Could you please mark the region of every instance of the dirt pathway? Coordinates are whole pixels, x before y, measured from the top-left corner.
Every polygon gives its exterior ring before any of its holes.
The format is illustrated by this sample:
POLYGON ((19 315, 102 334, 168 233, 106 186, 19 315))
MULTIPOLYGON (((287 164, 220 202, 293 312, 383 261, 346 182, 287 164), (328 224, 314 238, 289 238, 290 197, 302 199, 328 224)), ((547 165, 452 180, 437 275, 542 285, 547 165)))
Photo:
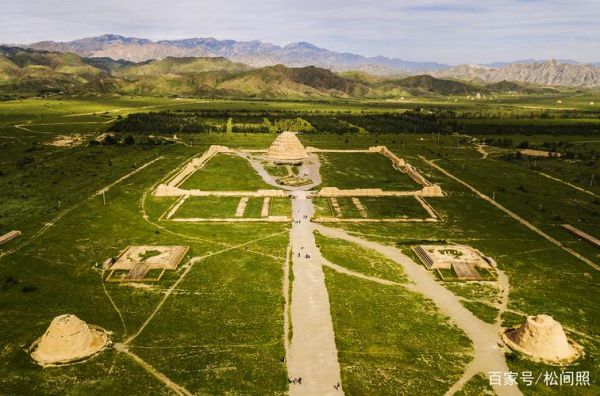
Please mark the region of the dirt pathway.
POLYGON ((483 144, 475 144, 476 150, 480 153, 482 154, 482 159, 486 159, 487 158, 489 153, 486 151, 485 150, 485 145, 483 144))
MULTIPOLYGON (((433 301, 443 314, 451 318, 454 323, 466 333, 473 343, 474 351, 474 359, 468 366, 463 377, 469 377, 479 372, 487 373, 494 372, 510 372, 505 360, 503 349, 498 346, 499 336, 499 329, 497 325, 487 324, 475 316, 461 304, 459 298, 435 280, 423 266, 419 265, 395 247, 371 242, 349 234, 341 229, 325 227, 321 225, 315 225, 315 229, 329 237, 345 240, 380 253, 389 259, 403 266, 405 273, 413 283, 405 286, 410 290, 424 295, 433 301)), ((495 392, 499 395, 517 395, 521 394, 518 387, 494 386, 495 392)), ((463 383, 459 381, 449 390, 450 395, 461 388, 463 383)))
POLYGON ((130 351, 126 344, 115 343, 114 347, 117 351, 125 354, 131 358, 140 366, 146 371, 152 375, 164 384, 170 390, 177 395, 182 396, 190 396, 193 394, 183 387, 174 382, 165 375, 159 371, 154 367, 142 359, 136 354, 130 351))
POLYGON ((539 174, 545 177, 555 181, 559 182, 584 193, 591 195, 595 197, 600 197, 599 195, 591 191, 585 189, 576 185, 556 177, 547 174, 542 172, 536 172, 539 174))
POLYGON ((125 175, 118 179, 114 182, 107 186, 97 191, 92 197, 95 197, 110 191, 111 188, 132 176, 149 166, 158 161, 164 158, 164 156, 160 156, 138 167, 134 170, 125 175))
POLYGON ((125 345, 130 345, 143 331, 147 326, 155 317, 166 301, 177 287, 183 280, 195 264, 202 261, 207 258, 221 254, 226 252, 244 247, 266 239, 268 239, 286 232, 288 231, 282 231, 256 239, 236 245, 230 246, 221 250, 209 253, 205 255, 191 258, 183 267, 184 268, 181 274, 177 280, 166 292, 156 307, 135 333, 126 339, 123 343, 125 345))
POLYGON ((453 175, 432 161, 428 160, 424 157, 420 156, 422 160, 434 168, 448 177, 456 181, 470 190, 482 199, 488 202, 508 215, 520 223, 560 248, 574 256, 596 270, 600 271, 600 266, 570 248, 569 248, 559 241, 541 230, 529 222, 507 208, 497 202, 488 196, 482 193, 464 181, 453 175))
POLYGON ((314 207, 306 192, 295 192, 292 206, 294 222, 290 234, 293 262, 292 269, 294 277, 292 287, 291 310, 291 318, 293 333, 287 358, 288 366, 288 377, 293 378, 302 378, 302 384, 290 384, 290 395, 341 395, 344 391, 335 389, 334 385, 341 382, 341 378, 329 301, 322 264, 323 259, 317 247, 313 232, 314 224, 309 221, 314 212, 314 207))
POLYGON ((362 273, 350 270, 342 266, 333 263, 323 258, 323 265, 334 270, 334 271, 350 276, 369 281, 388 286, 399 285, 399 283, 380 278, 366 275, 362 273))
POLYGON ((10 250, 0 252, 0 258, 16 252, 25 247, 43 235, 57 222, 73 210, 78 207, 87 200, 90 200, 103 193, 101 191, 107 191, 124 180, 164 157, 161 156, 141 166, 135 170, 124 176, 88 197, 88 198, 76 203, 72 206, 64 210, 48 222, 47 222, 35 233, 29 238, 10 250))
POLYGON ((148 106, 137 106, 120 108, 105 110, 100 110, 92 112, 82 113, 77 113, 65 115, 61 116, 64 118, 92 115, 101 115, 107 113, 119 112, 131 110, 150 109, 158 108, 163 107, 170 107, 209 102, 209 100, 196 100, 194 101, 187 101, 182 103, 176 104, 146 105, 148 106))
POLYGON ((315 154, 311 154, 308 160, 303 161, 303 165, 299 169, 298 175, 301 177, 305 177, 312 180, 311 184, 300 186, 287 186, 276 183, 276 178, 268 173, 260 161, 252 157, 252 153, 237 151, 234 153, 247 160, 255 171, 257 172, 266 183, 277 188, 292 191, 297 191, 308 190, 321 184, 321 178, 319 170, 320 168, 320 162, 318 156, 315 154))
POLYGON ((27 132, 38 134, 54 135, 54 133, 45 131, 34 131, 24 126, 27 124, 15 124, 14 127, 18 129, 23 130, 27 132))
POLYGON ((100 280, 103 290, 104 293, 110 302, 120 319, 123 328, 124 336, 126 336, 128 332, 128 330, 123 316, 122 313, 116 304, 108 291, 106 287, 106 282, 104 281, 105 277, 105 270, 103 269, 100 273, 100 280))

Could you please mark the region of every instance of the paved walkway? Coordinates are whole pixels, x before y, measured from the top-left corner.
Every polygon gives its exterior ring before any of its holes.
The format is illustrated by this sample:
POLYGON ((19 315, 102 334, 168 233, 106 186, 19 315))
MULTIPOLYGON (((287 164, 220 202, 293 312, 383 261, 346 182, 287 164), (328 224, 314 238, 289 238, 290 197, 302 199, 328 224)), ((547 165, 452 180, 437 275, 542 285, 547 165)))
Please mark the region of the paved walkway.
POLYGON ((288 377, 293 378, 302 378, 302 384, 290 384, 290 395, 343 395, 343 389, 337 390, 333 386, 341 382, 340 369, 338 360, 328 294, 322 264, 322 258, 316 244, 313 232, 314 224, 309 221, 315 209, 306 192, 294 192, 292 203, 294 221, 290 235, 293 263, 292 269, 294 277, 292 288, 291 315, 293 334, 287 359, 288 365, 288 377), (310 258, 305 257, 310 253, 310 258))
POLYGON ((299 172, 298 173, 300 177, 304 177, 312 180, 312 183, 301 186, 289 186, 278 184, 276 181, 277 178, 269 174, 264 167, 261 161, 253 157, 251 152, 235 151, 235 154, 249 161, 250 164, 253 168, 262 178, 266 183, 272 186, 286 190, 293 191, 309 190, 321 184, 321 178, 319 170, 320 168, 320 162, 318 156, 315 154, 310 154, 308 160, 304 160, 302 164, 299 168, 299 172))
MULTIPOLYGON (((435 280, 423 266, 419 265, 394 246, 383 245, 354 236, 341 229, 325 227, 321 225, 315 225, 315 229, 329 237, 342 239, 379 252, 389 259, 403 266, 404 271, 413 284, 405 285, 408 289, 422 294, 432 300, 442 313, 451 318, 456 325, 463 330, 473 343, 475 354, 474 358, 467 368, 468 372, 476 373, 481 372, 487 374, 491 372, 510 372, 505 360, 503 348, 498 347, 499 335, 499 329, 497 325, 487 324, 475 316, 461 304, 459 298, 435 280)), ((521 393, 518 387, 494 386, 494 391, 499 395, 520 395, 521 393)), ((451 391, 459 390, 451 388, 451 391)))

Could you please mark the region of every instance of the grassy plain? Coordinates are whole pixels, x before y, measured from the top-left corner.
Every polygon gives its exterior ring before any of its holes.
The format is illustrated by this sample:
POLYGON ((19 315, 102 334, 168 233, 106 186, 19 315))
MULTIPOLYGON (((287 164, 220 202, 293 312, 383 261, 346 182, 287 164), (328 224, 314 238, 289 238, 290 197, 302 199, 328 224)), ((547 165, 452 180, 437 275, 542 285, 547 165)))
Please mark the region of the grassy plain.
POLYGON ((291 217, 292 211, 291 207, 291 202, 290 198, 284 198, 276 197, 271 199, 270 206, 270 216, 287 216, 291 217))
POLYGON ((407 196, 405 197, 361 197, 360 200, 367 212, 370 218, 380 218, 384 219, 397 218, 424 219, 430 217, 420 203, 416 201, 414 197, 407 196))
POLYGON ((239 197, 195 197, 191 196, 178 208, 173 217, 182 219, 189 218, 231 218, 235 217, 236 210, 240 201, 239 197))
POLYGON ((400 394, 441 394, 460 377, 465 366, 469 360, 470 342, 458 329, 448 324, 446 319, 435 310, 426 299, 401 287, 382 285, 347 276, 325 268, 337 346, 345 392, 352 394, 377 394, 390 392, 400 394))
POLYGON ((236 155, 220 154, 213 158, 201 169, 195 172, 179 186, 184 189, 198 189, 204 191, 255 191, 261 189, 268 189, 272 187, 265 183, 262 179, 252 168, 246 160, 236 155))
MULTIPOLYGON (((30 99, 0 103, 0 233, 19 228, 24 235, 0 248, 0 291, 1 389, 6 394, 165 394, 163 384, 124 354, 110 348, 84 364, 48 369, 37 368, 22 349, 42 334, 54 316, 69 312, 113 332, 112 339, 118 343, 138 331, 185 271, 189 258, 200 257, 129 348, 170 378, 197 393, 283 394, 287 389, 283 342, 283 264, 288 242, 288 224, 189 224, 157 220, 178 198, 151 196, 151 189, 189 159, 213 144, 247 148, 266 148, 275 137, 268 133, 184 134, 181 144, 142 144, 147 134, 133 133, 136 145, 88 146, 87 141, 108 128, 119 115, 170 109, 249 111, 303 112, 323 115, 400 113, 420 107, 467 112, 477 110, 494 114, 554 111, 586 113, 591 121, 574 123, 595 125, 599 110, 587 104, 598 97, 565 95, 559 98, 502 96, 496 101, 474 103, 463 98, 411 98, 407 103, 355 101, 294 102, 174 100, 163 98, 30 99), (191 246, 182 266, 175 272, 167 272, 160 283, 143 288, 103 283, 99 264, 130 244, 174 244, 191 246), (84 137, 84 144, 71 148, 45 145, 58 135, 78 133, 84 137), (98 191, 109 186, 104 201, 98 191)), ((598 264, 599 252, 558 227, 565 221, 598 236, 600 207, 595 196, 540 175, 542 171, 598 194, 598 184, 589 183, 597 168, 598 137, 592 134, 536 135, 485 135, 513 140, 510 152, 523 140, 541 148, 545 143, 569 142, 568 150, 585 157, 537 160, 482 156, 467 137, 421 133, 420 129, 394 127, 384 134, 374 128, 346 135, 307 132, 300 137, 305 144, 321 148, 365 149, 374 145, 384 145, 419 168, 429 180, 440 184, 448 196, 431 202, 444 221, 439 223, 337 224, 360 236, 404 248, 418 241, 445 241, 470 244, 497 260, 510 279, 509 313, 504 315, 505 325, 514 325, 526 315, 548 313, 561 322, 572 337, 586 348, 585 356, 568 370, 589 370, 593 385, 584 390, 571 387, 521 387, 525 394, 597 394, 600 390, 600 290, 597 271, 501 212, 458 183, 429 166, 419 156, 430 159, 571 248, 598 264)), ((462 372, 470 343, 420 296, 397 287, 383 286, 326 270, 345 390, 354 394, 387 392, 442 394, 462 372)), ((414 188, 383 156, 326 155, 322 170, 325 184, 349 188, 414 188)), ((318 237, 325 256, 334 263, 368 274, 403 281, 403 275, 369 252, 318 237)), ((256 190, 262 182, 246 163, 227 163, 217 170, 203 169, 212 176, 197 183, 207 189, 221 189, 215 183, 228 188, 256 190)), ((486 307, 494 302, 495 290, 450 284, 446 287, 466 299, 466 304, 482 319, 492 315, 486 307)), ((539 373, 556 368, 530 362, 518 355, 508 363, 512 370, 539 373)), ((271 215, 290 215, 290 199, 273 199, 271 215)), ((480 377, 468 382, 465 394, 477 394, 486 388, 480 377)), ((251 198, 245 216, 258 216, 263 200, 251 198)), ((318 212, 331 214, 327 200, 317 199, 318 212)))
POLYGON ((418 190, 420 186, 407 175, 395 170, 391 161, 382 155, 375 153, 322 153, 320 157, 322 165, 321 169, 322 183, 323 187, 337 187, 341 189, 370 188, 381 188, 385 190, 418 190))
POLYGON ((330 238, 316 232, 315 235, 317 244, 324 258, 335 264, 360 273, 399 283, 406 282, 406 278, 403 273, 402 269, 395 263, 388 260, 383 256, 377 253, 348 242, 341 240, 330 238))
POLYGON ((246 206, 245 212, 244 213, 244 217, 251 218, 260 218, 262 210, 264 198, 250 198, 246 206))

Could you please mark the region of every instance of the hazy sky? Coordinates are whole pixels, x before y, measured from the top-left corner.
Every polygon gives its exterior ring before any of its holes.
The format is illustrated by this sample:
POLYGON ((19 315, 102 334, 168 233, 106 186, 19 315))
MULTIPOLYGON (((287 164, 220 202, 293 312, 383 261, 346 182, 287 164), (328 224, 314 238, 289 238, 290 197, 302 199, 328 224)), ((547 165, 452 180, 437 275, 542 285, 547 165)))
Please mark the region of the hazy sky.
POLYGON ((259 40, 281 45, 298 41, 305 41, 337 51, 358 53, 368 56, 382 55, 410 60, 428 60, 454 64, 463 63, 481 63, 529 58, 568 58, 586 62, 600 62, 600 0, 484 0, 480 1, 418 0, 331 0, 276 1, 272 0, 75 0, 0 0, 0 43, 27 43, 44 40, 62 41, 108 33, 147 38, 155 40, 195 37, 214 37, 220 39, 259 40))

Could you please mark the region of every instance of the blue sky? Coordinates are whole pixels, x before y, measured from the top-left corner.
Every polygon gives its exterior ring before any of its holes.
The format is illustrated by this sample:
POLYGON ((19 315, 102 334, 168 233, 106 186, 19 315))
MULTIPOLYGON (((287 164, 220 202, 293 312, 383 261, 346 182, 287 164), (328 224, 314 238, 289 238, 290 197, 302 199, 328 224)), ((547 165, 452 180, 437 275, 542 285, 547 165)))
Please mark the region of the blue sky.
POLYGON ((0 43, 27 43, 44 40, 62 41, 108 33, 147 38, 155 40, 194 37, 215 37, 219 39, 259 40, 280 45, 298 41, 307 41, 319 46, 342 52, 351 52, 369 56, 382 55, 410 60, 428 60, 452 64, 467 63, 483 63, 530 58, 543 59, 550 58, 573 59, 584 62, 600 62, 600 0, 499 0, 473 1, 423 0, 419 1, 313 0, 292 1, 255 0, 251 1, 227 0, 76 0, 1 0, 0 13, 0 43))

